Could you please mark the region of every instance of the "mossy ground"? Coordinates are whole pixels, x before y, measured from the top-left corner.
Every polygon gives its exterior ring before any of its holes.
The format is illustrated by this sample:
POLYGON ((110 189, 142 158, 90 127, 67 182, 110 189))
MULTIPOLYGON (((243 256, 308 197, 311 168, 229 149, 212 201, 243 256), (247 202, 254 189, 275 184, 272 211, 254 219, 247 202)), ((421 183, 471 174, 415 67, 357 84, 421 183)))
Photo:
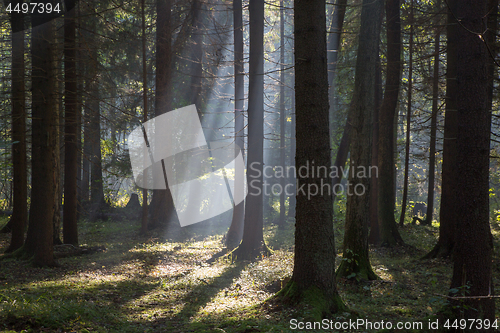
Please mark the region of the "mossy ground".
MULTIPOLYGON (((29 262, 10 259, 0 260, 0 332, 11 332, 290 332, 290 319, 301 320, 302 312, 272 301, 271 297, 283 286, 285 278, 291 275, 293 267, 293 224, 283 231, 269 225, 265 227, 266 242, 274 251, 273 255, 254 262, 232 263, 229 258, 221 257, 209 264, 210 259, 222 251, 222 235, 227 226, 213 226, 210 233, 201 233, 194 228, 186 231, 182 242, 165 239, 160 230, 154 230, 143 236, 139 236, 140 220, 126 219, 79 223, 81 243, 90 246, 104 245, 108 249, 102 253, 59 259, 60 268, 33 268, 29 262)), ((394 249, 379 248, 370 250, 371 263, 380 280, 358 283, 340 279, 337 284, 340 296, 350 311, 333 315, 332 321, 342 321, 354 317, 377 321, 426 321, 442 307, 444 300, 440 295, 447 294, 451 275, 451 262, 443 260, 419 260, 432 247, 438 234, 437 226, 407 226, 401 230, 405 241, 416 248, 394 249)), ((498 255, 494 262, 495 289, 499 289, 500 265, 498 255)), ((0 237, 0 251, 7 249, 10 235, 3 233, 0 237)), ((341 248, 342 221, 336 224, 337 249, 341 248)), ((493 229, 497 247, 500 230, 496 221, 493 229)), ((7 222, 3 218, 0 227, 7 222)), ((497 315, 500 304, 497 300, 497 315)))

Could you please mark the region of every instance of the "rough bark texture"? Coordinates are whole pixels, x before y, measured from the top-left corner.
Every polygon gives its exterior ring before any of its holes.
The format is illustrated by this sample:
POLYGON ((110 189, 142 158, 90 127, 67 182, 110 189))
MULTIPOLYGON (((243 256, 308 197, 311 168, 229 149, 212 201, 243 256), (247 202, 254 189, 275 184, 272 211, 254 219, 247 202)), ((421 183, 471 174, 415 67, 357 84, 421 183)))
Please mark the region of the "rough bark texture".
POLYGON ((399 243, 404 243, 397 228, 394 214, 395 202, 395 191, 394 148, 395 141, 394 137, 395 129, 394 125, 398 100, 400 83, 401 51, 400 0, 386 0, 386 7, 387 33, 387 73, 384 98, 382 104, 379 115, 379 143, 378 170, 379 174, 378 195, 378 212, 381 241, 382 246, 393 246, 399 243))
POLYGON ((456 56, 458 48, 457 30, 459 26, 454 16, 449 9, 456 11, 456 1, 450 1, 447 16, 447 46, 446 95, 445 118, 443 148, 442 183, 441 188, 442 188, 440 212, 440 217, 439 238, 436 246, 424 258, 451 257, 455 243, 457 215, 457 209, 460 204, 456 199, 456 188, 458 179, 456 154, 457 120, 457 113, 456 98, 457 94, 456 75, 456 56))
MULTIPOLYGON (((353 97, 351 104, 350 117, 351 134, 349 184, 346 190, 347 199, 346 208, 346 217, 344 239, 343 258, 336 275, 359 280, 372 280, 377 278, 370 265, 368 253, 368 236, 370 197, 370 184, 372 137, 371 133, 373 109, 375 102, 376 71, 378 56, 378 38, 381 27, 380 14, 383 8, 383 1, 367 0, 363 2, 356 67, 355 85, 353 97)), ((374 173, 371 177, 377 177, 374 173)))
POLYGON ((264 34, 264 0, 254 0, 249 3, 250 27, 249 83, 248 120, 248 138, 247 181, 249 191, 246 198, 245 211, 244 229, 242 241, 239 247, 233 251, 233 256, 239 260, 246 259, 253 259, 262 254, 269 254, 270 252, 263 239, 263 177, 262 173, 263 167, 263 145, 264 135, 263 131, 264 111, 264 101, 263 97, 264 91, 264 44, 263 40, 264 34))
POLYGON ((63 242, 67 244, 78 245, 77 212, 77 194, 78 148, 77 143, 78 121, 77 98, 76 56, 76 41, 75 0, 65 0, 67 11, 65 19, 64 34, 64 71, 65 89, 64 91, 65 113, 64 117, 65 121, 65 134, 64 181, 64 203, 63 226, 63 242))
MULTIPOLYGON (((492 294, 492 262, 493 242, 489 221, 489 162, 491 115, 489 105, 488 51, 484 42, 475 32, 482 32, 484 28, 484 18, 488 13, 487 0, 456 0, 456 10, 453 14, 460 19, 456 37, 461 44, 450 57, 456 57, 456 101, 458 121, 457 148, 458 183, 456 187, 455 198, 457 202, 457 235, 454 256, 454 267, 450 293, 462 296, 486 296, 492 294), (457 294, 452 292, 458 290, 457 294)), ((451 303, 459 307, 454 309, 456 316, 469 319, 476 318, 487 318, 494 321, 495 315, 495 301, 490 298, 480 299, 469 298, 451 303)))
MULTIPOLYGON (((244 117, 243 113, 244 103, 244 80, 243 45, 243 31, 242 8, 242 0, 233 0, 233 7, 234 33, 234 53, 235 97, 235 144, 241 149, 242 155, 244 151, 244 117)), ((245 202, 243 201, 234 207, 232 221, 226 237, 226 245, 228 250, 232 250, 240 244, 243 235, 244 213, 245 202)), ((242 179, 239 169, 235 169, 235 187, 244 185, 238 180, 242 179)))
MULTIPOLYGON (((293 276, 280 295, 294 303, 299 303, 312 306, 313 312, 310 316, 316 319, 321 319, 327 314, 344 310, 344 305, 337 292, 335 277, 335 247, 333 227, 333 209, 330 186, 331 180, 329 172, 313 176, 310 169, 309 176, 303 177, 297 174, 298 184, 296 214, 295 253, 293 276), (312 195, 317 187, 318 193, 312 195)), ((326 28, 325 1, 315 1, 295 0, 295 76, 296 108, 296 167, 307 166, 311 169, 313 160, 315 169, 320 166, 330 169, 331 165, 329 130, 328 80, 327 73, 325 28, 326 28)))
MULTIPOLYGON (((12 38, 12 84, 11 88, 12 94, 12 140, 15 142, 12 147, 13 177, 13 213, 9 222, 12 231, 10 244, 6 252, 11 252, 21 247, 24 243, 24 235, 27 223, 27 169, 26 146, 26 123, 24 65, 24 14, 12 11, 11 16, 12 38)), ((12 6, 21 3, 21 1, 13 1, 12 6)))
POLYGON ((53 248, 53 225, 54 205, 56 198, 55 186, 56 180, 55 166, 56 155, 60 153, 56 145, 58 132, 55 126, 57 118, 57 99, 53 97, 56 89, 54 42, 55 43, 55 28, 50 15, 32 14, 32 79, 33 83, 32 104, 32 177, 31 203, 28 232, 25 249, 28 256, 34 255, 34 265, 39 266, 54 265, 53 248))

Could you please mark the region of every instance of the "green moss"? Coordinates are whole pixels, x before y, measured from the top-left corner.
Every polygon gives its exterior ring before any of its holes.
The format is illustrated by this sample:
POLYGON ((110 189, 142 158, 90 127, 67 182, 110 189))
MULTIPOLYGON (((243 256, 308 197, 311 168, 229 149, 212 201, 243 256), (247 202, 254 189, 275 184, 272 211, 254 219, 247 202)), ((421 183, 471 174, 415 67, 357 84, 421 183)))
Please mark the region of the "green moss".
POLYGON ((338 294, 336 293, 332 297, 328 296, 317 287, 313 286, 305 290, 301 291, 298 286, 294 281, 290 281, 281 291, 277 293, 275 297, 277 300, 285 305, 296 308, 301 316, 306 320, 315 321, 319 321, 336 313, 347 311, 347 308, 338 294))

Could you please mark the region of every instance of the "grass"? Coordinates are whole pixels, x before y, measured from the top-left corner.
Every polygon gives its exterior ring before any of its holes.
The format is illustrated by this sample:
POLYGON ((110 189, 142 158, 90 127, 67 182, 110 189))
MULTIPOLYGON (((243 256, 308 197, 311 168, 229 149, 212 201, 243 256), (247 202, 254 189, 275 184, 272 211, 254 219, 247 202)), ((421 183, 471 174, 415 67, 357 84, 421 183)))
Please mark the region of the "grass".
MULTIPOLYGON (((130 218, 119 221, 80 222, 81 244, 89 246, 104 245, 107 251, 88 255, 59 259, 60 268, 34 268, 27 262, 8 259, 0 260, 0 332, 290 332, 290 319, 300 319, 301 314, 292 309, 282 307, 268 299, 282 287, 284 278, 291 275, 293 267, 293 225, 282 231, 273 226, 265 226, 265 239, 274 250, 273 256, 253 262, 233 263, 223 256, 209 264, 209 260, 223 249, 221 239, 226 226, 213 224, 208 234, 195 227, 183 230, 184 241, 168 240, 162 231, 156 230, 139 237, 139 221, 130 218)), ((353 317, 374 321, 422 321, 427 326, 428 319, 442 306, 444 299, 437 295, 447 294, 451 275, 452 262, 440 260, 419 260, 434 245, 438 232, 437 226, 407 226, 402 231, 403 237, 413 248, 391 250, 379 248, 370 250, 372 266, 382 280, 365 283, 354 283, 343 280, 337 282, 340 295, 352 313, 340 313, 333 321, 343 321, 353 317)), ((336 224, 337 249, 341 249, 342 220, 336 224)), ((0 251, 6 249, 10 235, 2 234, 0 238, 0 251)), ((495 257, 495 282, 498 287, 499 268, 498 257, 495 257)), ((496 223, 493 229, 497 246, 500 229, 496 223)), ((0 226, 7 222, 3 219, 0 226)))

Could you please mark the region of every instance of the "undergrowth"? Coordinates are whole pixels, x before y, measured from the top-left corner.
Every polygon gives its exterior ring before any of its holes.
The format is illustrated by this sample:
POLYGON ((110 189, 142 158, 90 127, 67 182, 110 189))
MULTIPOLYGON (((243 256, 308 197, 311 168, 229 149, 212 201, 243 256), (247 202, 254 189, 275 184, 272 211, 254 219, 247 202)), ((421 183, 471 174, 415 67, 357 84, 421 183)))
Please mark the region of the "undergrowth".
MULTIPOLYGON (((254 262, 231 263, 230 258, 215 256, 223 250, 222 237, 228 224, 216 223, 204 229, 184 229, 181 240, 172 240, 164 231, 154 230, 143 236, 139 235, 139 221, 130 217, 125 219, 93 222, 81 221, 79 225, 82 245, 107 247, 105 252, 60 259, 58 268, 34 268, 27 262, 10 259, 0 260, 0 332, 291 332, 291 319, 301 320, 302 312, 276 303, 271 297, 284 286, 293 269, 293 223, 289 222, 283 231, 272 225, 265 225, 265 240, 274 251, 273 255, 254 262)), ((407 225, 401 231, 404 239, 411 247, 393 249, 375 248, 370 250, 371 263, 380 280, 368 282, 337 281, 338 290, 349 311, 328 319, 334 322, 358 318, 376 322, 428 322, 443 305, 445 300, 442 296, 448 293, 452 264, 446 260, 419 260, 432 247, 438 237, 438 226, 407 225)), ((338 252, 342 249, 342 219, 338 218, 335 227, 338 252)), ((0 252, 7 248, 10 234, 1 234, 0 239, 0 252)), ((499 268, 498 257, 495 257, 495 282, 498 287, 499 268)), ((497 247, 500 228, 495 223, 493 230, 497 247)), ((0 227, 7 222, 3 217, 0 221, 0 227)), ((337 262, 343 253, 338 253, 337 262)), ((341 330, 345 332, 358 330, 341 330)))

